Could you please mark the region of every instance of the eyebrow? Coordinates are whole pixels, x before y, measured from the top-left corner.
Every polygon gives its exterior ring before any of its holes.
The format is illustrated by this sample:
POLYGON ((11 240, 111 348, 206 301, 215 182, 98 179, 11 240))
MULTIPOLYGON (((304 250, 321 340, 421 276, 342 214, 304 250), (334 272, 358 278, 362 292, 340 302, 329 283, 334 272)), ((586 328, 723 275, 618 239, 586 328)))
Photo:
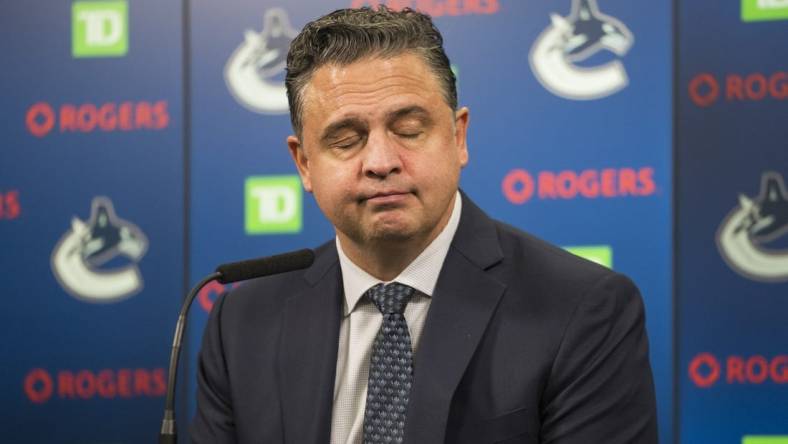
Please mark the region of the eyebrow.
POLYGON ((393 122, 404 117, 407 117, 412 115, 420 118, 427 123, 433 122, 432 121, 430 114, 426 109, 422 107, 417 105, 413 105, 400 109, 394 111, 388 114, 386 120, 389 122, 393 122))

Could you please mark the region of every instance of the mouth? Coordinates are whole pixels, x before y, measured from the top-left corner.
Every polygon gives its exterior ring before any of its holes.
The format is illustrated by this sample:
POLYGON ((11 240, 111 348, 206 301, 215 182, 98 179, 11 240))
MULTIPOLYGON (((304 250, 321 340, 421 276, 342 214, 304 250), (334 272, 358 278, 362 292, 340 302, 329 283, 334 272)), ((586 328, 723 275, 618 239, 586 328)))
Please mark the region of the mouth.
POLYGON ((395 205, 400 203, 407 199, 412 193, 408 191, 400 190, 388 190, 370 194, 363 197, 361 201, 368 204, 385 206, 388 205, 395 205))

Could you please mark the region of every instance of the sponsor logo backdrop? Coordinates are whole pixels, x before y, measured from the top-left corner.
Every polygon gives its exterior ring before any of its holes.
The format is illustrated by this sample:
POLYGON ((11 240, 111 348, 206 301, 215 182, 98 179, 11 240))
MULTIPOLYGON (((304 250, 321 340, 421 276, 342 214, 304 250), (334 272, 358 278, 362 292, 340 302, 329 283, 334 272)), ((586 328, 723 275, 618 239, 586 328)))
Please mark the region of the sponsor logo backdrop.
MULTIPOLYGON (((332 237, 332 231, 310 196, 292 188, 287 177, 296 173, 284 142, 291 130, 283 93, 283 58, 294 29, 335 8, 385 3, 393 7, 416 6, 434 14, 459 78, 459 101, 471 109, 470 164, 463 174, 462 188, 492 215, 563 246, 582 247, 576 250, 632 276, 644 293, 660 410, 660 431, 664 443, 672 442, 671 217, 671 9, 667 2, 633 3, 620 0, 572 0, 525 2, 500 0, 450 1, 285 1, 236 0, 229 2, 192 2, 191 15, 192 142, 191 147, 191 281, 213 270, 217 262, 276 253, 304 246, 315 246, 332 237)), ((208 308, 221 286, 206 291, 190 325, 189 363, 195 360, 208 308)))
POLYGON ((788 124, 788 80, 785 61, 788 56, 786 2, 767 0, 744 0, 740 2, 678 1, 678 47, 676 171, 677 203, 676 288, 678 347, 678 413, 681 443, 788 443, 788 321, 788 194, 784 188, 788 173, 788 124))
MULTIPOLYGON (((621 0, 566 0, 521 2, 512 0, 312 1, 245 0, 185 2, 168 3, 137 1, 74 1, 56 5, 37 1, 1 6, 0 27, 15 37, 0 44, 9 63, 0 74, 4 95, 0 163, 0 261, 7 304, 0 320, 6 339, 1 402, 8 410, 0 432, 11 442, 149 442, 158 430, 171 333, 186 280, 190 286, 221 262, 318 245, 333 235, 311 196, 302 193, 283 140, 291 132, 283 87, 283 55, 297 28, 333 8, 380 4, 418 7, 434 15, 459 78, 460 103, 471 108, 470 164, 463 174, 462 188, 490 214, 632 276, 644 294, 658 397, 661 442, 757 442, 755 436, 788 434, 784 423, 786 377, 785 260, 786 98, 784 1, 744 0, 728 4, 677 2, 679 22, 674 25, 669 2, 632 3, 621 0), (674 366, 672 284, 673 119, 677 118, 677 241, 678 363, 674 366), (673 84, 673 25, 678 26, 679 74, 673 84), (673 412, 673 370, 678 369, 679 411, 673 412), (184 140, 183 100, 189 104, 188 138, 184 140), (184 169, 189 172, 187 203, 184 207, 184 169), (677 114, 671 110, 674 87, 678 92, 677 114), (184 220, 189 221, 189 243, 184 246, 184 220), (183 25, 191 36, 183 47, 183 25), (183 94, 184 73, 191 88, 183 94), (681 421, 674 437, 674 414, 681 421)), ((216 283, 200 293, 189 324, 180 425, 185 425, 194 410, 194 364, 204 323, 216 296, 229 289, 216 283)))
POLYGON ((3 100, 0 128, 0 266, 4 306, 0 316, 3 362, 0 372, 1 437, 7 443, 152 443, 160 424, 171 336, 183 290, 183 176, 181 34, 182 16, 179 2, 157 2, 152 0, 35 2, 4 2, 0 8, 0 26, 5 37, 0 45, 5 60, 0 76, 3 100))

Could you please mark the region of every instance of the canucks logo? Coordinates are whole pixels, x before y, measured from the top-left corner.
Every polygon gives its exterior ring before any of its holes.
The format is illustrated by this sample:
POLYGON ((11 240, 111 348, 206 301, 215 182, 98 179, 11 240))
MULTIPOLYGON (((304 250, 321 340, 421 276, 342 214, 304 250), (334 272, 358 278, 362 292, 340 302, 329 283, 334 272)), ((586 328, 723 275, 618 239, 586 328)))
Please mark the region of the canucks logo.
POLYGON ((547 90, 560 97, 576 100, 589 100, 602 98, 614 94, 628 85, 628 76, 622 63, 618 59, 594 66, 583 66, 579 64, 603 50, 610 51, 620 58, 626 54, 634 42, 633 34, 622 22, 599 11, 596 0, 572 0, 571 13, 566 17, 551 13, 551 25, 541 33, 532 46, 529 57, 530 65, 537 79, 547 90))
POLYGON ((245 30, 244 40, 231 55, 225 66, 224 73, 225 82, 235 99, 246 108, 258 113, 277 114, 287 113, 289 109, 284 81, 286 58, 290 43, 297 33, 291 26, 286 12, 280 8, 272 8, 265 13, 263 29, 259 33, 251 30, 245 30))
POLYGON ((733 209, 723 221, 717 232, 717 245, 722 256, 729 266, 742 275, 753 280, 769 282, 779 282, 788 281, 788 249, 769 248, 769 245, 788 233, 788 195, 782 176, 775 172, 763 173, 759 197, 751 198, 743 195, 739 195, 739 205, 733 209))
POLYGON ((66 232, 55 247, 51 256, 51 265, 54 275, 65 290, 75 297, 90 302, 114 302, 139 292, 143 285, 143 280, 136 264, 147 251, 148 243, 146 236, 137 226, 117 217, 111 201, 105 197, 95 197, 92 202, 91 215, 89 221, 83 221, 76 217, 72 218, 71 229, 66 232), (116 259, 125 259, 126 265, 112 268, 106 267, 107 263, 116 259))

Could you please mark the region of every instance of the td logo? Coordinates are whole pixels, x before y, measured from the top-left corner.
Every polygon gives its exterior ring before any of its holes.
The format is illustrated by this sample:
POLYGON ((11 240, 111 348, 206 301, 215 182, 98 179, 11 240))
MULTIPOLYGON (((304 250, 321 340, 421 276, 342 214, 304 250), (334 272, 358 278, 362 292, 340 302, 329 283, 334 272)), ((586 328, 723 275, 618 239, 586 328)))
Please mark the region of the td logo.
POLYGON ((788 0, 741 0, 741 19, 745 22, 779 20, 784 20, 788 19, 788 0))
POLYGON ((596 263, 612 269, 613 265, 613 252, 611 246, 607 245, 597 245, 593 246, 565 246, 564 249, 576 255, 596 263))
POLYGON ((302 189, 299 177, 295 175, 287 175, 283 176, 256 176, 247 178, 245 184, 245 230, 247 234, 296 233, 301 231, 302 225, 302 189))
POLYGON ((91 57, 124 56, 128 51, 128 6, 126 1, 78 1, 72 4, 72 54, 74 58, 91 57))

